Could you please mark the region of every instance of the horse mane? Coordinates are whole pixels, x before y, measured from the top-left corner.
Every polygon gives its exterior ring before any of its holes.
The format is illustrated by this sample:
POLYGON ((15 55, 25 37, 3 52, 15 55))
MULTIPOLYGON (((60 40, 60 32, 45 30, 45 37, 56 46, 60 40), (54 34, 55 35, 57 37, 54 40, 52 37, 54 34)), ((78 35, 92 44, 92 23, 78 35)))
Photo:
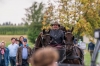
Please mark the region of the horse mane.
POLYGON ((39 36, 37 38, 35 46, 37 48, 42 47, 41 40, 42 40, 41 35, 40 33, 39 36))

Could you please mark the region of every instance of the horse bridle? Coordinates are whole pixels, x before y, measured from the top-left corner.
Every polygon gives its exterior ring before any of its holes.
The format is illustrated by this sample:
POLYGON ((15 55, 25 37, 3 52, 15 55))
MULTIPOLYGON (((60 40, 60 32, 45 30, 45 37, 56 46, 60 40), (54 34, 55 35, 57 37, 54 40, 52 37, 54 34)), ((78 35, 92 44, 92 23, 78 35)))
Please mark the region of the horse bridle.
MULTIPOLYGON (((73 43, 69 42, 66 43, 66 40, 65 43, 64 41, 65 45, 73 45, 73 43)), ((69 33, 73 33, 71 32, 66 32, 65 35, 69 33)))
MULTIPOLYGON (((78 56, 76 48, 75 50, 73 48, 76 46, 72 46, 72 48, 70 52, 68 53, 66 57, 70 57, 69 56, 74 50, 76 53, 77 57, 78 56)), ((73 45, 73 43, 69 42, 66 43, 65 41, 66 46, 67 45, 73 45)), ((81 60, 80 56, 79 59, 81 64, 82 63, 81 60)), ((68 32, 64 34, 70 33, 72 32, 68 32)))
MULTIPOLYGON (((73 49, 74 46, 73 46, 73 42, 69 42, 65 41, 65 45, 67 45, 65 46, 69 45, 72 46, 72 49, 68 50, 71 52, 66 56, 68 56, 72 53, 73 49)), ((66 32, 65 35, 69 33, 72 33, 70 32, 66 32)), ((67 47, 66 47, 66 51, 67 49, 67 47)))
POLYGON ((47 45, 51 43, 49 42, 50 43, 46 43, 48 44, 46 45, 44 43, 44 36, 47 36, 45 35, 50 36, 50 34, 44 34, 41 36, 42 40, 41 43, 42 41, 42 45, 43 47, 47 46, 47 45))

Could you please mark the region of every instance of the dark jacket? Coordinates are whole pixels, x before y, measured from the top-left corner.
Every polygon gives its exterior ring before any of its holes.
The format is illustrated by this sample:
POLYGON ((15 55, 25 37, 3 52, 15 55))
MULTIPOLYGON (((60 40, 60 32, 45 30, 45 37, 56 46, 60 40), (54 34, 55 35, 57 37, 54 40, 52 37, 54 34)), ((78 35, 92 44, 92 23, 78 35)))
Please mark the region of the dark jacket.
POLYGON ((23 45, 21 41, 19 41, 19 46, 23 45))
MULTIPOLYGON (((20 46, 18 49, 16 58, 16 62, 20 65, 22 65, 22 54, 23 46, 20 46)), ((30 62, 31 50, 31 48, 27 46, 28 54, 27 62, 30 62)))
MULTIPOLYGON (((4 58, 5 62, 5 66, 9 66, 9 49, 7 48, 5 48, 4 58)), ((1 49, 0 52, 0 65, 1 63, 1 59, 2 55, 1 57, 2 53, 1 55, 1 49)))
POLYGON ((78 44, 78 43, 77 39, 74 39, 73 43, 74 41, 74 44, 78 44))
POLYGON ((88 50, 94 50, 95 44, 91 42, 88 44, 88 50))
POLYGON ((52 40, 51 44, 62 44, 64 39, 64 32, 61 30, 51 30, 50 32, 51 42, 52 40))

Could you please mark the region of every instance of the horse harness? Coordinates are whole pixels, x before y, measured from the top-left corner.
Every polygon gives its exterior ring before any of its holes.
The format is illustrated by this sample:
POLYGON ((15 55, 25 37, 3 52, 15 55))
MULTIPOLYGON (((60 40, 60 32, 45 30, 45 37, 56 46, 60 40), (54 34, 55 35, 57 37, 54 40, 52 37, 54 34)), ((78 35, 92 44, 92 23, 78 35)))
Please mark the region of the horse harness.
MULTIPOLYGON (((79 57, 75 46, 72 46, 72 48, 70 52, 66 55, 66 51, 65 51, 63 59, 58 63, 61 64, 64 60, 68 59, 67 60, 79 59, 81 64, 82 64, 82 59, 79 57), (73 55, 72 54, 74 50, 75 52, 75 56, 73 55)), ((72 45, 71 42, 66 42, 68 43, 64 42, 66 45, 72 45)), ((67 32, 67 33, 71 33, 72 32, 67 32)), ((78 48, 80 51, 82 51, 80 49, 78 48)), ((65 46, 65 48, 66 48, 66 47, 65 46)), ((83 52, 81 52, 81 53, 82 53, 83 52)), ((65 33, 65 34, 66 34, 66 33, 65 33)))
POLYGON ((45 34, 43 35, 42 33, 41 38, 42 38, 41 41, 43 47, 45 47, 48 45, 49 44, 50 44, 50 41, 49 43, 48 42, 46 46, 44 44, 44 36, 47 36, 45 35, 50 36, 50 34, 45 34))
POLYGON ((73 50, 71 51, 66 55, 66 51, 65 51, 63 59, 58 63, 61 64, 64 60, 68 59, 67 60, 79 59, 81 64, 82 64, 82 59, 78 56, 76 48, 74 47, 76 46, 72 47, 75 48, 75 49, 71 49, 73 50), (76 56, 71 55, 73 52, 74 50, 76 54, 76 56))
MULTIPOLYGON (((55 42, 55 46, 56 45, 60 44, 56 41, 55 40, 56 39, 52 39, 47 43, 47 47, 49 45, 54 41, 55 42)), ((49 34, 46 34, 42 35, 41 34, 42 41, 41 42, 43 46, 45 46, 43 42, 44 40, 44 36, 47 36, 45 35, 49 36, 51 35, 49 34)), ((64 41, 63 40, 63 42, 64 42, 64 41)))
MULTIPOLYGON (((75 59, 79 59, 81 64, 82 64, 82 59, 78 56, 76 48, 74 49, 76 50, 72 49, 72 50, 66 57, 66 50, 63 55, 64 56, 63 59, 58 63, 62 63, 65 59, 71 60, 75 59), (73 52, 74 50, 76 54, 76 56, 70 56, 73 52)), ((45 46, 43 42, 44 38, 45 35, 51 36, 49 35, 51 34, 46 34, 42 35, 41 34, 42 41, 41 42, 43 47, 45 47, 49 45, 50 45, 52 41, 55 41, 56 44, 59 44, 54 40, 52 39, 49 43, 48 42, 46 46, 45 46)), ((73 48, 75 47, 74 45, 73 48)), ((64 41, 64 43, 65 43, 65 42, 64 41)), ((67 43, 67 45, 68 45, 68 44, 67 43)), ((66 49, 66 46, 65 47, 66 49)))

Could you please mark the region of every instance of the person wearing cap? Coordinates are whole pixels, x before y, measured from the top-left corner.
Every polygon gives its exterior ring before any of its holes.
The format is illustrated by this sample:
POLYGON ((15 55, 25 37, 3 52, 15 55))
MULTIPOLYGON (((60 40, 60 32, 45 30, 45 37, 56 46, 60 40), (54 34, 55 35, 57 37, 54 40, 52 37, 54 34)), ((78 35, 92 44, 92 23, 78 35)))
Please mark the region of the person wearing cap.
POLYGON ((60 57, 58 62, 62 60, 64 56, 63 56, 65 51, 64 38, 64 32, 60 29, 58 28, 60 28, 60 24, 57 22, 55 22, 51 24, 52 29, 50 31, 50 38, 51 36, 50 46, 55 47, 58 49, 60 57))
POLYGON ((16 65, 19 66, 29 66, 29 61, 31 54, 31 49, 28 45, 27 47, 27 40, 28 39, 24 38, 23 43, 23 45, 18 48, 16 59, 16 65))
POLYGON ((60 28, 60 24, 57 22, 55 22, 51 24, 52 28, 50 31, 50 35, 52 40, 51 44, 61 44, 62 45, 64 39, 64 35, 63 31, 58 28, 60 28))
MULTIPOLYGON (((24 38, 22 43, 22 45, 19 46, 23 46, 23 43, 24 42, 28 43, 27 42, 27 40, 28 39, 24 38)), ((26 46, 30 46, 27 44, 26 44, 26 46)))

